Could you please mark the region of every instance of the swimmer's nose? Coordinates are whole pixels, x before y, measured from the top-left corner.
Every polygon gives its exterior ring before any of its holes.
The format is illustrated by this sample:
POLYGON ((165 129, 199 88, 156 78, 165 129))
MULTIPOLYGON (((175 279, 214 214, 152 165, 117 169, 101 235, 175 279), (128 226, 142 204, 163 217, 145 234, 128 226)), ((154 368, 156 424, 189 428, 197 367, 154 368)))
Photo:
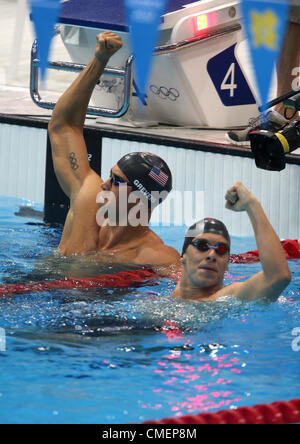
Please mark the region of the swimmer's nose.
POLYGON ((111 188, 111 184, 110 179, 107 179, 106 181, 101 184, 101 189, 104 191, 109 191, 111 188))
POLYGON ((206 260, 210 262, 216 262, 216 253, 214 249, 210 249, 210 251, 209 249, 206 256, 206 260))

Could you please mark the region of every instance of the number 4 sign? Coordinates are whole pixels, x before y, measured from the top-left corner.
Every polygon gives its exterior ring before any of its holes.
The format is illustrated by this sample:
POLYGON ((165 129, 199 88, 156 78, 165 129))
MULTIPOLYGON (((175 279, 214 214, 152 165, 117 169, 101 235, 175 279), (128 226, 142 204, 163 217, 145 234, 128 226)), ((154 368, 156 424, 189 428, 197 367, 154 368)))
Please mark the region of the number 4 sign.
POLYGON ((233 106, 255 104, 256 102, 254 97, 242 72, 234 53, 236 45, 235 44, 215 56, 208 61, 207 68, 208 73, 222 102, 226 106, 233 106))
POLYGON ((227 88, 230 92, 230 97, 234 97, 234 89, 238 88, 236 83, 234 83, 235 75, 235 65, 234 61, 230 66, 222 82, 221 86, 221 90, 226 90, 227 88))

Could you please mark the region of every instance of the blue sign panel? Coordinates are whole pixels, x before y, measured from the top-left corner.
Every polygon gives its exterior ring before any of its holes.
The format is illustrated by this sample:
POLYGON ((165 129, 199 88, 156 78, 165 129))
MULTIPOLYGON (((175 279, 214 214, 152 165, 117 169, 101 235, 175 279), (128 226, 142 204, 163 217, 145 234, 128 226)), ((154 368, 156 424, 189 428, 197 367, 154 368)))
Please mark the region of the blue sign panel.
POLYGON ((278 60, 280 53, 286 25, 289 6, 288 1, 278 1, 276 2, 266 1, 242 0, 241 5, 244 25, 247 37, 254 70, 260 95, 261 104, 263 109, 267 102, 273 73, 275 64, 278 60))
POLYGON ((235 56, 235 50, 236 44, 235 44, 210 59, 207 64, 207 71, 214 85, 222 103, 226 106, 234 106, 254 104, 257 103, 251 91, 235 56))
POLYGON ((136 81, 142 103, 144 100, 144 95, 146 87, 146 83, 149 76, 152 60, 153 50, 156 44, 158 37, 159 26, 161 21, 161 17, 166 9, 167 0, 149 0, 145 1, 137 0, 125 0, 124 4, 126 8, 130 33, 132 47, 135 59, 134 58, 136 81))
POLYGON ((48 64, 48 56, 50 48, 51 41, 54 33, 54 26, 58 21, 58 17, 61 6, 60 0, 28 0, 31 8, 31 15, 35 30, 35 32, 38 42, 38 50, 40 62, 41 74, 42 81, 46 80, 45 79, 46 71, 48 64))

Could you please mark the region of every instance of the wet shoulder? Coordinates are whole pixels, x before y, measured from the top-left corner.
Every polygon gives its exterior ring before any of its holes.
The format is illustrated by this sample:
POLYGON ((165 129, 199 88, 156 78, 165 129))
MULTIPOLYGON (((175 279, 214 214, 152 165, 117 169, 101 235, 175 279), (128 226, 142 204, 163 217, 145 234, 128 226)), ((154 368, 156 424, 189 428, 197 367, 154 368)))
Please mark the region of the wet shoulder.
POLYGON ((180 257, 179 253, 172 247, 164 244, 164 243, 151 229, 138 249, 138 255, 137 260, 139 260, 143 263, 150 263, 158 265, 170 265, 175 263, 179 261, 180 257))
POLYGON ((230 284, 224 287, 216 293, 215 292, 214 299, 215 300, 224 300, 227 298, 237 297, 236 296, 236 295, 242 284, 241 282, 237 283, 230 284))

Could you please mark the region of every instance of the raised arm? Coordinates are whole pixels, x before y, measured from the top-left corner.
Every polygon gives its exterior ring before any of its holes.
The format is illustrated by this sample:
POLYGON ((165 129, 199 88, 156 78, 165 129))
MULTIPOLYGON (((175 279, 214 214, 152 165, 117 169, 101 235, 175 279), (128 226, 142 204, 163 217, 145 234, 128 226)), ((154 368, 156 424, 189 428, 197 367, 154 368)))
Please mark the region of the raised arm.
POLYGON ((233 285, 235 296, 249 301, 264 298, 275 302, 282 292, 290 282, 291 278, 291 274, 286 259, 285 254, 278 237, 266 216, 260 203, 240 182, 236 182, 227 192, 225 196, 226 202, 226 208, 236 211, 246 211, 250 219, 254 231, 260 259, 263 271, 254 275, 245 282, 233 285))
POLYGON ((95 56, 60 98, 56 105, 51 118, 48 129, 51 142, 54 167, 57 178, 64 192, 70 197, 78 192, 86 178, 90 175, 96 174, 90 169, 83 133, 83 127, 88 105, 95 86, 103 72, 109 59, 122 45, 121 38, 110 31, 97 35, 97 42, 95 50, 95 56))

